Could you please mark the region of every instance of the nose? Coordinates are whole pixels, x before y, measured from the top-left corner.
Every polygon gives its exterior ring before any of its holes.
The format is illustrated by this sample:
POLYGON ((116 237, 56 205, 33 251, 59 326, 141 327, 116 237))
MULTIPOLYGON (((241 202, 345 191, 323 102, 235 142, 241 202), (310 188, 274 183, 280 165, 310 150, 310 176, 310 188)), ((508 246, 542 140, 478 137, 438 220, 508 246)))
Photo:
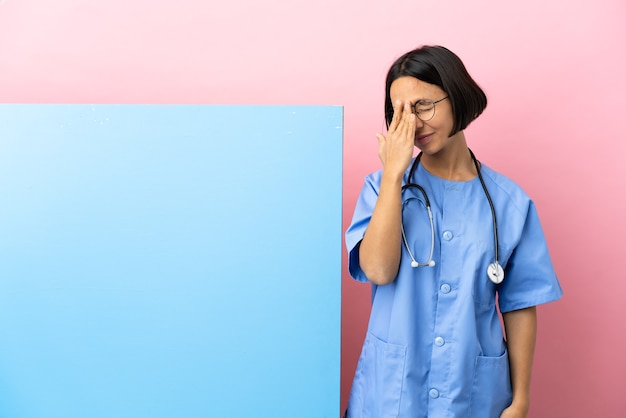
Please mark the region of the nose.
POLYGON ((425 122, 423 121, 414 113, 415 115, 415 121, 416 131, 417 131, 425 125, 425 122))

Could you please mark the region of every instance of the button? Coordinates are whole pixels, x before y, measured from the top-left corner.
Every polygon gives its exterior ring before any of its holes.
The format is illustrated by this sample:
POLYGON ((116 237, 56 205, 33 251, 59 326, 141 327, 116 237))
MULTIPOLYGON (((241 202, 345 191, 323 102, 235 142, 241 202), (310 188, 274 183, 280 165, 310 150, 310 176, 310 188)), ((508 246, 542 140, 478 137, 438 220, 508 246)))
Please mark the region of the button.
POLYGON ((436 337, 435 340, 435 345, 439 346, 440 347, 444 345, 445 344, 445 340, 441 337, 436 337))
POLYGON ((446 283, 441 285, 440 290, 442 293, 446 294, 450 293, 451 289, 451 287, 450 285, 446 283))
POLYGON ((435 389, 430 389, 429 392, 429 396, 434 399, 438 398, 439 396, 439 392, 435 389))
POLYGON ((443 233, 443 237, 444 239, 449 241, 450 240, 453 238, 453 235, 451 231, 446 231, 443 233))

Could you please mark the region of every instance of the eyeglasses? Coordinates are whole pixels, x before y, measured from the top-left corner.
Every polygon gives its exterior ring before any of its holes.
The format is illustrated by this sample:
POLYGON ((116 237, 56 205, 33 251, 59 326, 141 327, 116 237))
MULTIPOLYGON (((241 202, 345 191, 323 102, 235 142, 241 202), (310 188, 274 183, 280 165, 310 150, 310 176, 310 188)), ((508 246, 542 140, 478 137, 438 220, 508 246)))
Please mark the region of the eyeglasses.
POLYGON ((412 109, 417 117, 424 122, 429 121, 435 116, 435 105, 440 102, 448 98, 449 96, 445 97, 435 101, 428 99, 424 99, 417 102, 413 105, 412 109))

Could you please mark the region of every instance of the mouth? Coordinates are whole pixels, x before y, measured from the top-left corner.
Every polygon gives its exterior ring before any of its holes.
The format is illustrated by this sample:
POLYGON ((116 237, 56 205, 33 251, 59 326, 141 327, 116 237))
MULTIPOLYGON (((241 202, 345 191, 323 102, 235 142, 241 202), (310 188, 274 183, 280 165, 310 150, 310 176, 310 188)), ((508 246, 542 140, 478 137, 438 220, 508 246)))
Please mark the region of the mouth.
POLYGON ((432 138, 433 134, 431 133, 428 134, 418 135, 415 136, 415 142, 419 144, 425 144, 429 142, 432 138))

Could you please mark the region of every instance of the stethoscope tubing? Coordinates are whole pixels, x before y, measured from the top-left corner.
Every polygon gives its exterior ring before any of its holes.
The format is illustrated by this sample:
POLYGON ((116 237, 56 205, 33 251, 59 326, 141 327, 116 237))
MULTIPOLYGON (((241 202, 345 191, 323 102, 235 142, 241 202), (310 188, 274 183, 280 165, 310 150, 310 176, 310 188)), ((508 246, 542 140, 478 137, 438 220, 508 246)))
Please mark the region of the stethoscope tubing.
POLYGON ((431 233, 431 243, 429 257, 427 263, 419 263, 415 258, 411 250, 407 240, 405 231, 403 226, 403 222, 400 223, 401 229, 402 237, 405 247, 407 250, 411 259, 411 267, 424 267, 429 266, 431 267, 435 265, 433 258, 434 250, 434 223, 430 202, 426 193, 424 189, 419 185, 414 183, 410 183, 406 184, 402 187, 402 192, 411 187, 416 187, 422 194, 424 198, 425 202, 424 204, 427 210, 429 218, 431 233))
POLYGON ((492 217, 493 229, 495 254, 495 258, 494 263, 499 264, 499 243, 497 221, 496 213, 493 202, 485 184, 483 177, 481 173, 481 169, 477 160, 472 150, 468 148, 469 151, 477 171, 479 179, 481 183, 482 187, 487 199, 490 206, 492 217))
MULTIPOLYGON (((494 242, 494 262, 489 265, 487 270, 487 274, 489 278, 493 283, 498 284, 504 280, 504 272, 499 263, 499 243, 496 213, 494 205, 483 178, 480 165, 471 149, 468 149, 471 157, 476 168, 480 182, 490 207, 492 218, 494 242)), ((432 212, 429 198, 424 188, 413 181, 414 176, 420 161, 422 153, 420 152, 412 164, 407 181, 401 188, 402 192, 410 188, 417 188, 423 196, 425 205, 429 215, 431 227, 431 247, 429 259, 426 263, 420 263, 416 261, 409 247, 403 225, 401 223, 402 236, 405 246, 412 260, 411 265, 413 267, 435 266, 435 264, 432 258, 434 250, 434 226, 432 212)))

